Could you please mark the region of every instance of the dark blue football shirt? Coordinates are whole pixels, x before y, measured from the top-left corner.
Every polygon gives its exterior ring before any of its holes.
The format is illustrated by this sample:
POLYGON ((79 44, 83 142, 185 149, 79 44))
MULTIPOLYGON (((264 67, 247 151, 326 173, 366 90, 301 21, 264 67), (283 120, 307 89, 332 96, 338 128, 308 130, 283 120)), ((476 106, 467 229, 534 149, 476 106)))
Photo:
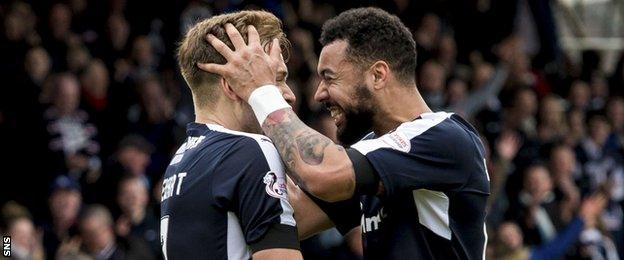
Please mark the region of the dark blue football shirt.
MULTIPOLYGON (((486 170, 484 148, 475 129, 458 116, 450 113, 440 112, 423 114, 417 120, 404 123, 390 133, 377 137, 372 133, 350 148, 366 158, 366 163, 379 178, 386 190, 381 194, 357 194, 351 200, 335 203, 318 203, 333 221, 343 234, 360 225, 362 230, 365 259, 483 259, 487 240, 487 235, 485 231, 486 201, 489 194, 489 178, 486 170)), ((357 174, 362 165, 354 165, 357 174)))
POLYGON ((219 125, 191 123, 187 126, 188 139, 177 151, 165 173, 162 189, 160 234, 163 253, 166 259, 250 259, 251 253, 270 248, 282 248, 299 249, 296 227, 292 208, 287 198, 284 168, 277 151, 270 140, 265 136, 229 130, 219 125))

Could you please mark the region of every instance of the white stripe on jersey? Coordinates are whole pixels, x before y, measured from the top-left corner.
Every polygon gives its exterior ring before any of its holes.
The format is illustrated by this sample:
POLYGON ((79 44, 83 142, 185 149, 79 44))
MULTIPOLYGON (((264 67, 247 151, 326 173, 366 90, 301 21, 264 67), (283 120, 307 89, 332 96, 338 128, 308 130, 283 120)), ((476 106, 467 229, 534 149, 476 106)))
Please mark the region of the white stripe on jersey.
MULTIPOLYGON (((270 168, 270 170, 276 174, 278 178, 285 178, 285 173, 284 166, 278 153, 275 147, 268 137, 262 135, 243 132, 231 130, 219 125, 213 124, 206 124, 210 130, 236 135, 246 136, 254 139, 262 149, 264 157, 270 168)), ((280 215, 280 223, 285 225, 296 226, 296 223, 294 217, 294 211, 288 200, 284 198, 280 198, 280 204, 283 212, 280 215)))
POLYGON ((443 192, 427 190, 427 189, 413 190, 413 197, 418 213, 419 223, 426 227, 436 234, 448 240, 451 240, 451 231, 449 227, 449 198, 443 192))
POLYGON ((227 212, 227 250, 228 260, 243 260, 250 259, 250 253, 249 248, 245 241, 244 236, 237 217, 233 212, 227 212))
POLYGON ((401 135, 400 137, 405 137, 408 141, 440 123, 451 116, 453 113, 441 112, 435 113, 424 113, 421 115, 422 119, 403 123, 395 131, 374 139, 363 140, 351 146, 353 148, 357 150, 364 155, 375 150, 382 148, 391 148, 404 151, 405 150, 400 149, 400 146, 395 144, 395 140, 384 140, 395 132, 401 135))

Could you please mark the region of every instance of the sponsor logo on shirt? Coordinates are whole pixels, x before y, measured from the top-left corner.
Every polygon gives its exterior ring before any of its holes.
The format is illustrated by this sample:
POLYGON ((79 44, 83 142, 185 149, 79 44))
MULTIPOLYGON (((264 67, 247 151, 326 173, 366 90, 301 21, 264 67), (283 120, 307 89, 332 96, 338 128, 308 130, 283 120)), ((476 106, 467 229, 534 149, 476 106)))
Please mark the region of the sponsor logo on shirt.
POLYGON ((377 213, 377 214, 373 216, 367 217, 363 214, 362 213, 361 220, 361 224, 362 232, 365 233, 378 230, 379 229, 381 224, 382 224, 383 219, 387 217, 386 213, 384 212, 384 208, 382 207, 377 213))
POLYGON ((400 151, 406 152, 406 153, 410 151, 411 150, 411 146, 410 139, 406 137, 403 133, 399 132, 393 132, 382 136, 382 141, 389 145, 391 147, 400 151))
POLYGON ((286 182, 284 176, 279 176, 275 173, 271 171, 268 171, 263 178, 263 182, 267 185, 266 186, 265 190, 267 194, 273 197, 280 199, 287 199, 286 182))

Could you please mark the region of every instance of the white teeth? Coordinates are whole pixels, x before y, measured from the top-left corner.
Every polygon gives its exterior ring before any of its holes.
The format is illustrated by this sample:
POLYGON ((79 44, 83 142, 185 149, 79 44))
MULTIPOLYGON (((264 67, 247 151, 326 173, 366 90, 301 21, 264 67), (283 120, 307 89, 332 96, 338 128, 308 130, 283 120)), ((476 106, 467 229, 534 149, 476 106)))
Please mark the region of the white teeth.
POLYGON ((337 107, 330 107, 329 109, 331 117, 333 118, 336 123, 342 115, 343 114, 341 110, 337 107))

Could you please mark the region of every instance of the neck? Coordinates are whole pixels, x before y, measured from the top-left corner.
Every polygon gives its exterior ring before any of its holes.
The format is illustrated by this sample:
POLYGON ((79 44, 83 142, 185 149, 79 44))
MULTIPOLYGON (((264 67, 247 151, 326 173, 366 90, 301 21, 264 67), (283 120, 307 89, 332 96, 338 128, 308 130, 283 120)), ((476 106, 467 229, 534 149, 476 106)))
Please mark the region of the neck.
POLYGON ((392 86, 393 90, 385 90, 386 94, 378 104, 381 104, 377 113, 373 118, 373 130, 377 136, 383 135, 396 128, 403 123, 412 121, 424 113, 433 112, 427 105, 417 89, 415 83, 408 85, 402 85, 392 86))
POLYGON ((235 116, 227 112, 232 110, 227 108, 217 105, 213 108, 205 107, 201 107, 195 104, 195 122, 205 124, 215 124, 220 125, 226 128, 231 130, 240 131, 241 127, 237 121, 235 116))

